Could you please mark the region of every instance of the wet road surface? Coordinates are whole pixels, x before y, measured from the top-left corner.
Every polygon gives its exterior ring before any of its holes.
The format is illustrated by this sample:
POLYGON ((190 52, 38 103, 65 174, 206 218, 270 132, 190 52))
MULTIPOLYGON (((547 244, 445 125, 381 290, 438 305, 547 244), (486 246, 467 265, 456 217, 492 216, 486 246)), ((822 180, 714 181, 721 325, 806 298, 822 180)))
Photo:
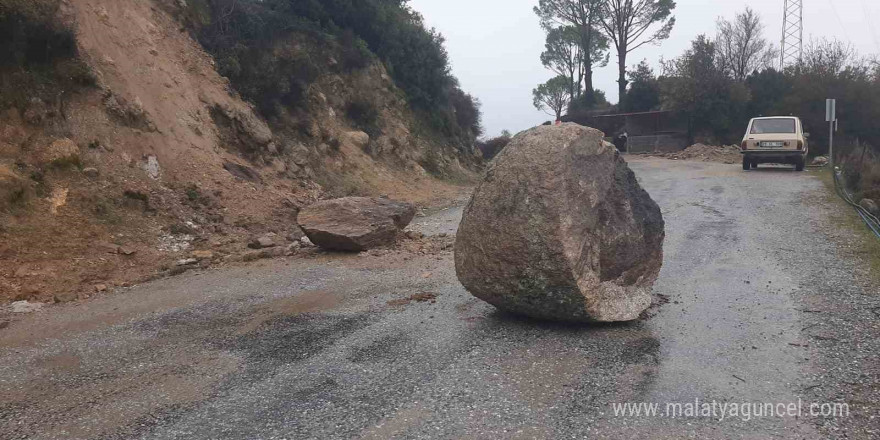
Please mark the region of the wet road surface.
MULTIPOLYGON (((576 326, 539 322, 504 314, 470 296, 455 279, 451 251, 420 253, 399 251, 381 255, 320 255, 186 274, 83 303, 59 306, 15 321, 0 333, 0 438, 302 439, 351 438, 819 438, 821 423, 810 417, 719 417, 665 413, 668 403, 746 402, 785 403, 817 397, 805 391, 828 359, 804 350, 809 340, 805 296, 813 269, 798 255, 834 252, 834 245, 820 231, 827 226, 827 211, 814 206, 814 194, 827 191, 813 174, 774 169, 745 172, 733 165, 628 158, 643 185, 662 208, 667 227, 664 266, 654 291, 658 299, 645 320, 628 324, 576 326), (615 415, 615 404, 659 403, 657 416, 615 415)), ((462 207, 453 207, 416 220, 411 227, 430 235, 454 233, 462 207)), ((853 275, 838 269, 836 281, 854 286, 853 275)))

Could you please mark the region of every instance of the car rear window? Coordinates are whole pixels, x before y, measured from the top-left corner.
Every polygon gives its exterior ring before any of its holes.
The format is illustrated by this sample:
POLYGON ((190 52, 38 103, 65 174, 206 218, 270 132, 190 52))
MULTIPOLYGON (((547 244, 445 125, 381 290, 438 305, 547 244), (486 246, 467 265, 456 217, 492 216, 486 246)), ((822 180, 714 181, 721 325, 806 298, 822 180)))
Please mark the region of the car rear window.
POLYGON ((753 121, 750 134, 785 133, 796 133, 796 123, 795 119, 757 119, 753 121))

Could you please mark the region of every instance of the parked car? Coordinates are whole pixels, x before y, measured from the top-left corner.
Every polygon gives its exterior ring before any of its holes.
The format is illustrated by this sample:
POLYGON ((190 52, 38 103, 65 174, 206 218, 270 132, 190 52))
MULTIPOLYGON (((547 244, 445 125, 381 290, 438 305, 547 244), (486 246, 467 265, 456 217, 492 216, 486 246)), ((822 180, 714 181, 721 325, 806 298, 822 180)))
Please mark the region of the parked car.
POLYGON ((755 169, 760 163, 778 163, 794 165, 797 171, 803 171, 808 153, 808 133, 804 133, 802 122, 798 117, 786 116, 753 118, 750 122, 748 128, 741 144, 743 170, 755 169))

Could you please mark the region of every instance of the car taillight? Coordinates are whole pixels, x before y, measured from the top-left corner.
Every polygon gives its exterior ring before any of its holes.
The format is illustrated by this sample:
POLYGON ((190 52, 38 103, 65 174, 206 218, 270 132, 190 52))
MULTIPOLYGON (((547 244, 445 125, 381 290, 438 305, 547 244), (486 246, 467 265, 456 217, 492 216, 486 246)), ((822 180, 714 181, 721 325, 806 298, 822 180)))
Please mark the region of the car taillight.
POLYGON ((797 149, 802 151, 804 149, 804 145, 803 141, 798 140, 797 149))
POLYGON ((748 143, 747 141, 743 141, 741 144, 741 149, 743 150, 747 150, 748 148, 748 143))

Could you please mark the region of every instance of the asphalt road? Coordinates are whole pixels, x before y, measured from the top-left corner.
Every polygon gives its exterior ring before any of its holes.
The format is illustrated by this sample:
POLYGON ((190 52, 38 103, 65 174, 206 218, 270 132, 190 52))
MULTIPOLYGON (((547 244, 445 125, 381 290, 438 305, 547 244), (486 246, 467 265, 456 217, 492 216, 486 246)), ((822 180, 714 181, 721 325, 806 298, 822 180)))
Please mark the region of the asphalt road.
MULTIPOLYGON (((824 202, 826 190, 814 174, 772 169, 744 172, 738 166, 630 157, 631 166, 662 209, 667 225, 664 266, 655 287, 658 300, 645 319, 630 324, 574 326, 538 322, 504 314, 470 296, 455 279, 451 251, 348 255, 321 254, 190 273, 140 286, 80 304, 64 305, 18 319, 0 333, 0 438, 288 439, 369 438, 750 438, 877 438, 877 342, 877 322, 869 307, 880 306, 876 293, 867 292, 858 263, 843 258, 842 236, 826 235, 835 208, 824 202), (849 417, 722 416, 666 414, 667 404, 740 403, 797 403, 835 401, 851 404, 849 417), (614 403, 659 403, 658 416, 615 415, 614 403)), ((428 234, 454 233, 461 207, 431 213, 411 226, 428 234)))

